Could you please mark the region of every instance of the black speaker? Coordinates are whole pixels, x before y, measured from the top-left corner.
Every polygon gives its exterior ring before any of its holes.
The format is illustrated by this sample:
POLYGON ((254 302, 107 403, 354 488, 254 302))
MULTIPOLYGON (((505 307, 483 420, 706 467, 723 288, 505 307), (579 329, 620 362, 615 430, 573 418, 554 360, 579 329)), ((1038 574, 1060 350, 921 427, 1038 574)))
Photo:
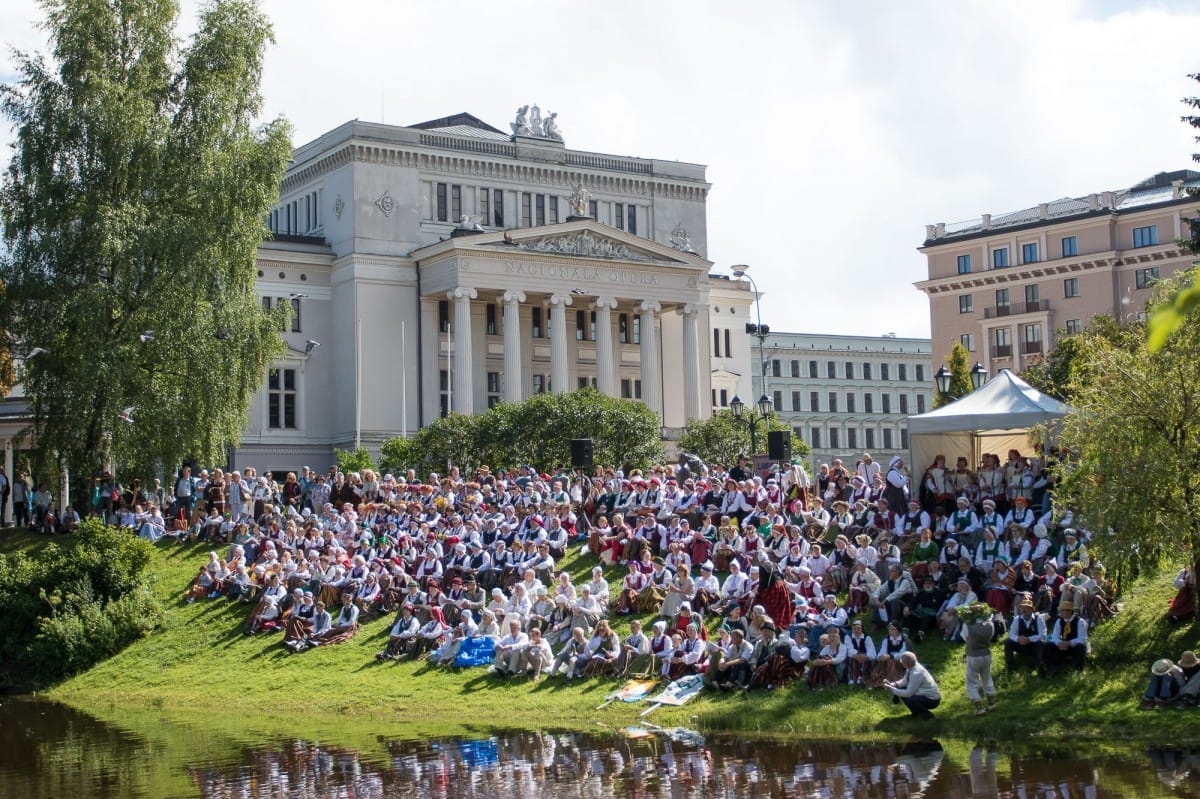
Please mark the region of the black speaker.
POLYGON ((585 439, 571 439, 571 459, 572 467, 576 469, 590 469, 593 465, 594 449, 592 439, 589 438, 585 439))
POLYGON ((784 431, 774 430, 768 432, 768 456, 771 461, 783 463, 791 460, 791 452, 790 431, 784 431))

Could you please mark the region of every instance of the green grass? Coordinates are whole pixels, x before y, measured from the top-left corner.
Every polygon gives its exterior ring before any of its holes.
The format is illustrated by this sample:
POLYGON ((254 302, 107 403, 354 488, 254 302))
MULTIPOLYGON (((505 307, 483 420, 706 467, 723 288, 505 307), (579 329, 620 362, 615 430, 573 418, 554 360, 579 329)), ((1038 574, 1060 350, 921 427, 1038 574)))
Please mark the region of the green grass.
MULTIPOLYGON (((415 724, 428 735, 457 735, 481 730, 524 729, 595 730, 598 726, 616 729, 635 723, 647 705, 615 703, 598 710, 614 681, 498 680, 478 668, 457 673, 431 669, 423 663, 378 663, 374 656, 386 640, 389 619, 370 619, 352 641, 291 656, 281 645, 279 635, 246 636, 241 632, 250 605, 219 600, 184 604, 180 599, 209 547, 159 544, 152 566, 156 590, 168 606, 163 628, 89 671, 48 690, 48 696, 105 718, 139 709, 219 725, 227 715, 230 727, 246 732, 279 730, 281 718, 298 733, 343 728, 347 719, 358 719, 375 735, 411 736, 415 724)), ((1197 741, 1200 710, 1141 711, 1138 706, 1151 662, 1162 656, 1177 658, 1183 649, 1200 648, 1197 625, 1172 626, 1166 622, 1166 604, 1173 591, 1168 573, 1134 585, 1122 599, 1122 613, 1093 632, 1093 654, 1086 673, 1044 680, 1030 674, 1004 676, 999 646, 995 653, 1000 708, 977 719, 965 697, 961 646, 950 646, 935 636, 918 646, 919 656, 938 678, 944 697, 936 722, 916 722, 884 692, 844 686, 815 694, 801 684, 768 693, 703 695, 682 708, 659 708, 647 719, 658 724, 694 727, 710 733, 886 739, 931 734, 968 740, 1003 739, 1038 746, 1066 739, 1197 741)), ((0 552, 37 548, 46 539, 7 531, 0 534, 0 552)), ((562 563, 577 582, 588 580, 595 559, 575 554, 562 563)), ((617 588, 619 570, 610 570, 609 581, 617 588)), ((616 624, 621 635, 627 631, 627 618, 616 624)))

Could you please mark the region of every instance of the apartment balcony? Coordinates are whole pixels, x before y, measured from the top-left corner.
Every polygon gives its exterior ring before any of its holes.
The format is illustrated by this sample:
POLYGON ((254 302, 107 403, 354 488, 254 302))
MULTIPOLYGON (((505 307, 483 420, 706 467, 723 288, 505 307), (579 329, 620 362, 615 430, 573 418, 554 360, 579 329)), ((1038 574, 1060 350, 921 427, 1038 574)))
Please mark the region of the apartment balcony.
POLYGON ((991 350, 992 357, 999 358, 1006 358, 1012 356, 1013 349, 1011 345, 994 345, 991 350))
POLYGON ((1038 354, 1043 353, 1043 343, 1040 339, 1036 341, 1023 341, 1021 345, 1021 351, 1023 355, 1038 354))
POLYGON ((1006 305, 989 306, 984 309, 985 319, 990 319, 1039 312, 1049 311, 1049 304, 1047 300, 1036 300, 1038 301, 1013 303, 1006 305))

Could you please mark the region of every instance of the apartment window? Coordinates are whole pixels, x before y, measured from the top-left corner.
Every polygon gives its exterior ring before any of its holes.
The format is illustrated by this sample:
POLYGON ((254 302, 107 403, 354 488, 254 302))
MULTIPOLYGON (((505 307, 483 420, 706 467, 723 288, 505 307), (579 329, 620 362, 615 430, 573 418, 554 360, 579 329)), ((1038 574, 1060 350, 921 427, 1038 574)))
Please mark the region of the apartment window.
POLYGON ((1063 281, 1064 289, 1064 298, 1076 298, 1080 296, 1079 283, 1078 278, 1068 278, 1063 281))
POLYGON ((497 305, 494 303, 487 303, 485 306, 485 325, 486 335, 492 336, 497 335, 497 305))
POLYGON ((587 326, 586 312, 578 309, 575 314, 576 320, 576 326, 575 336, 577 341, 582 341, 586 340, 587 326))
POLYGON ((827 378, 832 379, 836 379, 836 366, 834 361, 828 361, 826 367, 827 378))
POLYGON ((640 345, 641 343, 641 319, 640 315, 634 315, 632 319, 632 343, 640 345))
POLYGON ((915 380, 920 383, 925 381, 924 368, 923 364, 916 364, 915 367, 915 380))
POLYGON ((1031 284, 1024 287, 1025 302, 1028 310, 1033 310, 1040 303, 1040 293, 1038 284, 1031 284))
POLYGON ((297 370, 293 368, 276 368, 268 370, 268 428, 273 429, 297 429, 297 370))
POLYGON ((831 427, 829 431, 829 446, 831 449, 835 449, 839 448, 839 430, 835 427, 831 427))
POLYGON ((998 248, 992 251, 993 268, 1004 268, 1009 266, 1009 262, 1008 249, 1006 248, 998 248))
POLYGON ((771 377, 781 377, 781 364, 780 360, 776 359, 772 359, 770 363, 771 373, 771 377))
POLYGON ((846 409, 848 413, 854 413, 856 410, 856 395, 852 392, 848 392, 846 395, 846 409))
POLYGON ((819 392, 813 390, 810 394, 810 411, 815 413, 819 411, 819 392))
POLYGON ((869 414, 873 412, 873 395, 870 393, 864 393, 864 412, 869 414))
POLYGON ((1003 309, 1006 314, 1010 304, 1010 290, 1006 288, 995 290, 995 303, 998 309, 1003 309))
POLYGON ((862 368, 863 380, 872 380, 872 371, 870 363, 863 363, 862 368))
POLYGON ((925 413, 926 407, 926 400, 925 395, 921 394, 917 394, 916 397, 917 413, 921 414, 925 413))
POLYGON ((883 446, 885 450, 891 450, 893 447, 893 430, 886 428, 882 431, 883 435, 883 446))
POLYGON ((899 381, 907 381, 907 364, 899 364, 897 367, 899 381))
POLYGON ((796 412, 801 410, 801 391, 791 391, 791 411, 796 412))
POLYGON ((903 393, 899 394, 899 413, 904 414, 908 414, 908 395, 903 393))
POLYGON ((800 378, 800 362, 797 360, 790 360, 790 376, 793 378, 800 378))
POLYGON ((720 329, 714 327, 713 332, 713 353, 714 357, 721 357, 721 340, 720 329))
POLYGON ((540 374, 534 374, 532 377, 532 394, 541 394, 546 392, 546 383, 545 376, 540 374))
POLYGON ((732 357, 731 338, 731 331, 727 327, 724 331, 724 335, 725 351, 726 357, 732 357))
POLYGON ((886 363, 880 363, 880 379, 883 381, 889 381, 889 365, 886 363))
POLYGON ((1133 246, 1136 248, 1150 246, 1158 244, 1157 229, 1156 224, 1147 226, 1134 228, 1133 233, 1133 246))
POLYGON ((1067 334, 1076 334, 1082 331, 1081 319, 1068 319, 1065 326, 1067 334))
POLYGON ((975 352, 975 338, 973 333, 965 333, 960 335, 960 342, 965 349, 969 352, 975 352))
POLYGON ((559 198, 553 195, 549 197, 549 213, 550 221, 555 224, 560 223, 559 208, 559 198))
POLYGON ((449 300, 440 300, 438 303, 438 328, 441 333, 448 333, 450 329, 449 312, 449 300))
POLYGON ((722 407, 728 407, 728 394, 727 389, 722 389, 719 391, 720 405, 722 407))
POLYGON ((598 200, 590 200, 588 208, 588 214, 593 220, 598 221, 598 200))
POLYGON ((449 212, 448 203, 448 185, 444 183, 437 183, 435 188, 436 200, 436 217, 437 221, 448 221, 449 212))
POLYGON ((818 363, 814 360, 810 360, 808 370, 809 374, 809 378, 814 379, 818 377, 818 363))
POLYGON ((504 227, 505 223, 504 204, 504 194, 502 190, 496 189, 493 193, 492 213, 493 225, 496 227, 504 227))
POLYGON ((828 392, 829 412, 833 413, 837 413, 837 400, 838 396, 837 392, 828 392))
POLYGON ((995 356, 1000 357, 1008 357, 1012 355, 1011 337, 1009 328, 999 328, 994 331, 995 356))
POLYGON ((875 449, 875 429, 869 427, 864 430, 864 445, 866 449, 871 450, 875 449))
POLYGON ((773 410, 781 411, 783 407, 783 400, 782 391, 777 390, 772 393, 773 410))
POLYGON ((850 361, 846 361, 844 365, 845 375, 845 379, 850 380, 854 379, 854 363, 850 361))
POLYGON ((881 396, 881 412, 885 414, 891 413, 891 395, 887 393, 883 393, 881 396))
POLYGON ((972 269, 971 257, 970 254, 957 255, 957 270, 958 274, 966 274, 971 273, 972 269))
POLYGON ((1038 243, 1028 243, 1022 245, 1022 263, 1035 263, 1039 260, 1038 255, 1038 243))
POLYGON ((535 306, 531 308, 531 338, 540 338, 544 337, 542 308, 535 306))
POLYGON ((457 184, 452 184, 450 188, 450 221, 456 221, 460 219, 462 215, 462 186, 457 184))
POLYGON ((630 203, 626 208, 626 231, 633 235, 637 235, 637 207, 630 203))
POLYGON ((532 224, 532 194, 527 192, 522 192, 520 198, 520 227, 530 227, 532 224))
POLYGON ((847 449, 854 450, 858 448, 857 438, 857 429, 851 427, 846 430, 847 436, 847 449))
POLYGON ((1160 276, 1158 267, 1152 267, 1148 268, 1140 269, 1135 272, 1135 287, 1138 289, 1145 289, 1151 287, 1158 281, 1160 276))
POLYGON ((615 203, 614 206, 613 221, 616 228, 623 230, 624 228, 624 204, 620 203, 615 203))
POLYGON ((538 194, 534 196, 535 212, 535 221, 537 226, 544 226, 546 222, 546 217, 545 194, 538 194))
POLYGON ((813 426, 810 432, 810 443, 812 448, 815 449, 821 448, 821 430, 819 427, 813 426))
POLYGON ((1022 334, 1024 345, 1023 353, 1038 353, 1042 351, 1042 345, 1041 324, 1027 324, 1022 326, 1022 334))
POLYGON ((1062 257, 1067 257, 1076 256, 1078 253, 1076 236, 1069 236, 1061 238, 1061 247, 1062 257))

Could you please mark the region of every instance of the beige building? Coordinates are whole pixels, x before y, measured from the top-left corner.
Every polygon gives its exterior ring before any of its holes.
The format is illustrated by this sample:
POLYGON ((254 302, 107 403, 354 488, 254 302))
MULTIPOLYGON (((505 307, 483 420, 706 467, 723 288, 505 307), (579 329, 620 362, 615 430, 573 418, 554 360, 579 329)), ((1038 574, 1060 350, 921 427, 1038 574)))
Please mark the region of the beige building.
POLYGON ((933 364, 941 365, 955 342, 961 342, 991 375, 1006 367, 1018 373, 1042 360, 1053 347, 1059 331, 1074 332, 1086 326, 1094 315, 1105 314, 1125 321, 1142 316, 1152 283, 1192 264, 1194 257, 1175 243, 1186 234, 1186 219, 1195 213, 1200 201, 1187 195, 1187 189, 1200 187, 1200 172, 1183 170, 1158 174, 1127 189, 1056 200, 1011 213, 990 215, 962 223, 927 225, 925 243, 918 249, 927 256, 928 278, 915 284, 930 300, 933 364))

